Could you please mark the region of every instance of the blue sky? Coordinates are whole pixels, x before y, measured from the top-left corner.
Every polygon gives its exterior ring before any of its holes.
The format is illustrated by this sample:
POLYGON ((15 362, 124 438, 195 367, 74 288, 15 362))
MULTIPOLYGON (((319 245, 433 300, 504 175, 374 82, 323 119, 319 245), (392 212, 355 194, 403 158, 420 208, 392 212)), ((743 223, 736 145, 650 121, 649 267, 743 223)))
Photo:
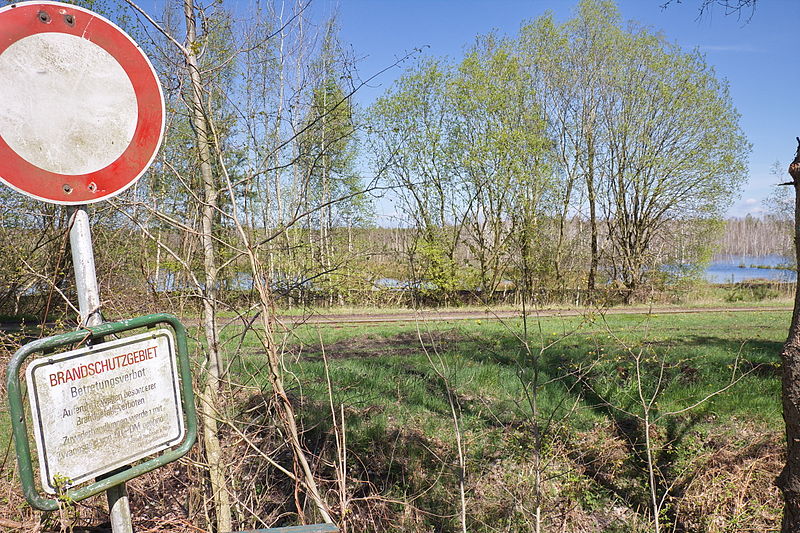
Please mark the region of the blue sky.
MULTIPOLYGON (((726 16, 720 7, 698 19, 699 0, 686 0, 662 10, 663 0, 628 0, 618 2, 623 18, 637 21, 663 34, 686 49, 699 48, 720 77, 728 80, 733 101, 741 115, 741 124, 753 147, 750 159, 749 180, 727 213, 732 217, 762 212, 762 200, 769 194, 774 183, 785 180, 785 169, 793 157, 796 146, 795 136, 800 136, 800 35, 796 27, 800 21, 800 0, 759 0, 755 10, 726 16), (781 161, 784 173, 779 179, 769 173, 774 161, 781 161)), ((560 21, 569 18, 576 2, 555 0, 450 0, 319 0, 314 8, 326 12, 338 9, 342 41, 353 48, 361 77, 365 79, 385 68, 414 48, 427 46, 424 53, 439 56, 460 57, 465 46, 472 42, 475 36, 495 29, 503 34, 514 34, 522 21, 533 19, 551 9, 560 21)), ((358 101, 365 106, 382 94, 402 72, 403 68, 394 68, 380 76, 359 94, 358 101)))

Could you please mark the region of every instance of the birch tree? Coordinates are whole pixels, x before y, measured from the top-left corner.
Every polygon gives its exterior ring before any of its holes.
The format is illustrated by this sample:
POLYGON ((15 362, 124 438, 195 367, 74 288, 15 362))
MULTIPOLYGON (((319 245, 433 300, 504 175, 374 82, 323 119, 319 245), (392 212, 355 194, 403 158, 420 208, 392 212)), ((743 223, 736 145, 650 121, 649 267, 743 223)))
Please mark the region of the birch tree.
MULTIPOLYGON (((245 268, 256 294, 254 316, 244 321, 248 328, 260 317, 257 337, 261 340, 268 384, 276 401, 278 424, 285 439, 280 449, 287 449, 293 465, 286 469, 262 450, 255 450, 296 483, 297 493, 305 492, 325 522, 333 521, 305 451, 295 409, 286 392, 280 342, 276 339, 273 301, 271 291, 272 261, 265 261, 272 250, 272 243, 287 235, 290 227, 319 211, 319 205, 304 205, 298 200, 307 196, 309 184, 292 179, 298 175, 280 170, 300 167, 300 135, 312 125, 293 120, 307 110, 284 105, 284 90, 292 90, 291 99, 306 106, 303 97, 311 93, 304 81, 309 70, 302 55, 297 58, 302 75, 289 80, 285 69, 273 78, 258 62, 281 52, 290 24, 299 29, 305 4, 298 4, 297 11, 275 30, 275 21, 255 16, 255 24, 234 31, 229 14, 218 4, 201 13, 191 0, 179 4, 184 31, 182 42, 177 39, 176 10, 168 10, 163 26, 136 7, 165 37, 160 49, 165 65, 172 65, 177 92, 170 108, 174 122, 187 124, 191 128, 175 128, 181 134, 170 140, 180 146, 162 164, 167 170, 160 185, 169 197, 178 197, 173 214, 164 210, 164 203, 139 203, 133 206, 183 234, 187 247, 181 251, 163 242, 158 242, 188 276, 201 303, 205 355, 199 398, 206 463, 214 506, 215 531, 233 530, 233 510, 249 513, 235 504, 237 494, 226 473, 233 458, 224 456, 219 435, 223 425, 235 427, 222 400, 222 391, 235 388, 224 375, 228 364, 220 344, 219 291, 225 269, 245 268), (278 202, 272 194, 289 194, 290 207, 278 202), (287 118, 279 114, 288 109, 294 114, 287 118), (267 94, 279 95, 277 102, 267 94), (194 261, 197 250, 202 260, 194 261)), ((296 498, 299 521, 307 521, 303 503, 296 498)), ((150 221, 128 214, 146 232, 150 221)), ((283 65, 282 57, 267 63, 283 65)))

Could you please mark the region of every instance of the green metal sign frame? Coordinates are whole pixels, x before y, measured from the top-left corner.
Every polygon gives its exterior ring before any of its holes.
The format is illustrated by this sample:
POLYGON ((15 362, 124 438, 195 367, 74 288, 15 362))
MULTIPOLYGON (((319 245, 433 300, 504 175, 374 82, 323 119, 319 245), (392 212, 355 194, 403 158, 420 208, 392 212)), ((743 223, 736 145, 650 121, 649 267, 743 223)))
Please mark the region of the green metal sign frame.
POLYGON ((25 498, 33 508, 45 511, 53 511, 59 508, 59 499, 43 497, 36 487, 26 420, 24 412, 20 373, 25 361, 34 354, 49 352, 65 346, 82 344, 89 340, 99 341, 106 336, 141 328, 152 328, 159 324, 168 324, 175 333, 178 370, 181 378, 181 393, 186 424, 186 436, 178 447, 166 451, 160 455, 131 467, 119 470, 101 479, 77 489, 68 489, 60 498, 69 501, 79 501, 100 493, 176 460, 186 454, 195 443, 197 436, 197 417, 192 386, 186 329, 175 316, 163 313, 144 316, 118 322, 111 322, 37 340, 25 345, 17 351, 8 363, 7 378, 8 403, 21 481, 25 498))

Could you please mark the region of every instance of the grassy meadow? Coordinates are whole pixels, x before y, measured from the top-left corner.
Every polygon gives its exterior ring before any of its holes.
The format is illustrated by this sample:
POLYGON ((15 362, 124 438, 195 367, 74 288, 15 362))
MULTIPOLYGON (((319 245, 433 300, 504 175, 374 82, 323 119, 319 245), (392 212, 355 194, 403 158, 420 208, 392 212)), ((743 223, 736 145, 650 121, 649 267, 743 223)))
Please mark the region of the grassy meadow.
MULTIPOLYGON (((655 492, 661 523, 682 531, 728 531, 737 524, 764 531, 778 523, 779 498, 771 482, 780 468, 781 418, 778 356, 790 316, 787 311, 618 315, 593 313, 582 316, 358 326, 303 326, 292 331, 284 340, 288 387, 302 417, 306 444, 322 463, 336 463, 335 436, 345 432, 350 504, 360 530, 457 531, 465 519, 468 531, 534 531, 537 512, 547 531, 651 531, 655 492), (463 487, 465 518, 460 513, 463 487)), ((227 342, 239 348, 231 372, 252 391, 270 392, 262 357, 255 336, 228 331, 227 342)), ((248 411, 243 423, 269 424, 248 411)))
MULTIPOLYGON (((579 532, 652 532, 656 511, 662 530, 691 532, 767 531, 780 525, 780 496, 772 482, 782 466, 782 428, 778 355, 791 317, 789 311, 706 311, 677 315, 658 308, 650 313, 622 314, 588 312, 583 315, 377 324, 306 324, 281 333, 286 388, 298 414, 304 442, 324 492, 344 527, 351 531, 485 532, 548 531, 579 532)), ((249 511, 238 517, 243 529, 299 523, 293 485, 275 464, 291 470, 291 456, 286 451, 257 328, 246 330, 228 325, 222 332, 222 344, 229 367, 226 412, 222 414, 223 454, 231 468, 239 505, 249 511)), ((199 450, 188 459, 131 483, 133 513, 142 531, 199 531, 192 522, 192 486, 197 486, 199 450)), ((59 517, 31 512, 23 502, 14 471, 7 415, 3 413, 0 441, 5 451, 1 518, 45 524, 58 532, 59 517)), ((82 502, 75 512, 88 524, 104 520, 103 500, 82 502)), ((314 510, 306 503, 306 518, 313 518, 314 510)))

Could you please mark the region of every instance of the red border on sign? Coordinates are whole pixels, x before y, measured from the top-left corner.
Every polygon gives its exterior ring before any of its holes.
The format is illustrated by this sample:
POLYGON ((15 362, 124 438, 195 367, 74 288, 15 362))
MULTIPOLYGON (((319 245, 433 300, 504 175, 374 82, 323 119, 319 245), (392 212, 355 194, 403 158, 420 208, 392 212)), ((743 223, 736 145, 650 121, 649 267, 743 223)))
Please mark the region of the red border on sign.
POLYGON ((64 33, 85 39, 101 47, 117 61, 129 77, 136 96, 138 116, 133 138, 125 151, 113 162, 104 168, 87 174, 67 175, 47 171, 30 163, 14 152, 0 136, 0 180, 22 193, 47 202, 70 205, 93 203, 120 193, 132 185, 150 166, 160 146, 164 129, 164 101, 160 83, 148 59, 132 39, 114 24, 97 14, 73 5, 54 2, 17 3, 0 9, 0 55, 11 45, 28 36, 45 33, 64 33), (40 20, 41 11, 47 14, 48 22, 40 20))

